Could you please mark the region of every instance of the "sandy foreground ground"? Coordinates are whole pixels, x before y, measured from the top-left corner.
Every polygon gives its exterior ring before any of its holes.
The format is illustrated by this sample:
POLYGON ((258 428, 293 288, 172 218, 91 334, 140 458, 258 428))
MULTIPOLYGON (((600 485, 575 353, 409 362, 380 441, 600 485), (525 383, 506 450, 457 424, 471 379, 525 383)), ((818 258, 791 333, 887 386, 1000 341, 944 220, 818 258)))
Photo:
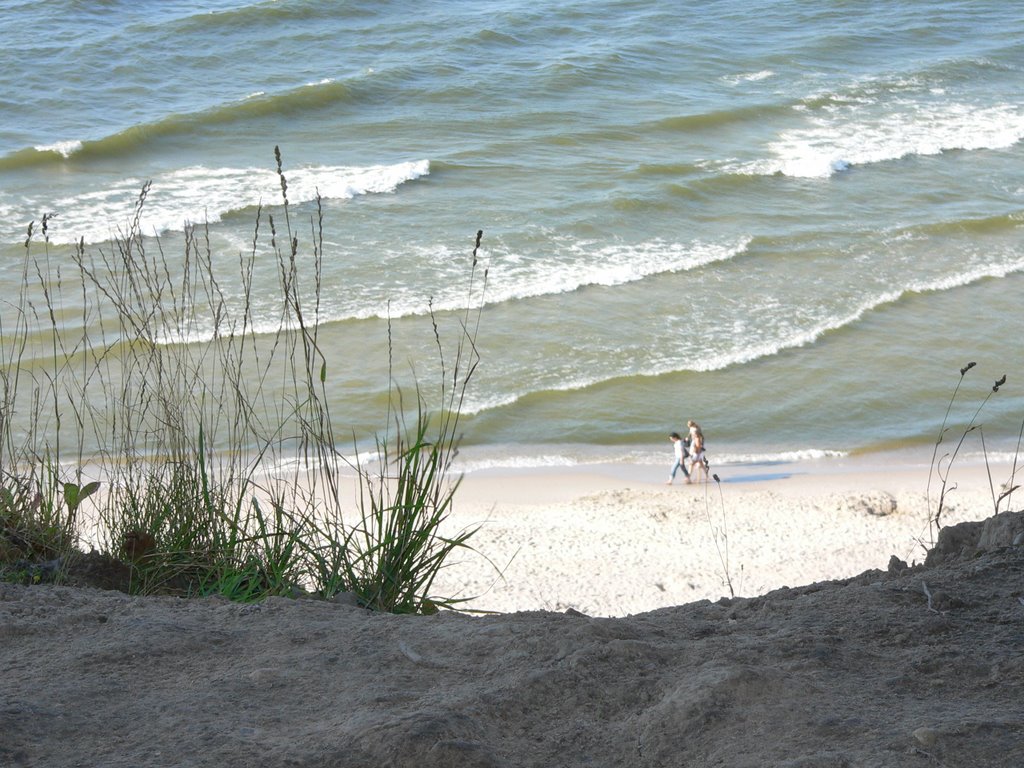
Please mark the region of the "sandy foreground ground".
POLYGON ((514 613, 396 616, 369 612, 347 601, 272 598, 250 606, 216 598, 139 597, 86 588, 0 584, 0 766, 37 767, 369 768, 675 768, 1019 768, 1024 765, 1024 512, 994 513, 985 470, 961 472, 943 523, 974 520, 945 529, 924 563, 927 536, 926 471, 845 460, 821 465, 722 468, 722 485, 666 487, 658 468, 591 467, 570 472, 473 474, 460 489, 452 526, 483 524, 472 542, 504 571, 470 555, 448 570, 437 591, 480 595, 470 606, 514 613), (728 564, 718 555, 728 539, 728 564))
MULTIPOLYGON (((777 588, 850 577, 870 569, 885 569, 892 555, 910 564, 922 561, 936 533, 927 522, 935 514, 943 483, 934 475, 929 485, 928 456, 880 455, 864 458, 834 458, 768 465, 742 465, 714 468, 721 481, 686 485, 680 473, 672 486, 666 486, 664 467, 595 465, 567 470, 527 470, 469 474, 463 479, 448 530, 480 527, 470 541, 476 552, 461 554, 436 585, 436 594, 471 596, 468 608, 501 611, 573 609, 593 616, 623 616, 704 599, 758 595, 777 588)), ((1011 476, 1012 464, 958 466, 946 484, 941 525, 949 525, 993 514, 993 496, 1011 476)))

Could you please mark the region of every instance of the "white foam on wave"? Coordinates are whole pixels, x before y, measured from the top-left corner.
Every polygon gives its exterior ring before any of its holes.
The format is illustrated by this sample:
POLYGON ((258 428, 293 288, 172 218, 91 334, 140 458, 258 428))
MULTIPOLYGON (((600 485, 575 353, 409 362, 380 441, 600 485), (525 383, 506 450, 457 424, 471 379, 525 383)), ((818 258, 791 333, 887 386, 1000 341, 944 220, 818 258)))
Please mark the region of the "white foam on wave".
MULTIPOLYGON (((557 446, 548 448, 530 445, 480 445, 459 453, 451 467, 453 476, 487 472, 574 469, 592 466, 660 466, 667 463, 670 457, 667 451, 644 447, 557 446)), ((727 451, 722 453, 708 452, 712 468, 724 468, 723 478, 730 469, 826 460, 848 456, 848 452, 826 449, 809 448, 776 452, 750 453, 727 451)), ((300 473, 319 470, 323 467, 319 460, 310 461, 296 457, 278 459, 260 466, 257 475, 266 478, 288 478, 300 473)), ((337 457, 333 470, 346 477, 355 477, 359 468, 373 475, 382 457, 373 451, 337 457)))
POLYGON ((805 113, 808 125, 782 133, 767 146, 768 157, 727 169, 735 172, 756 175, 782 174, 791 177, 826 178, 851 166, 884 162, 911 156, 926 156, 954 150, 1002 149, 1012 146, 1024 138, 1024 108, 1007 104, 979 108, 966 103, 940 104, 904 102, 880 114, 866 104, 833 105, 805 113))
POLYGON ((1015 464, 1019 467, 1017 475, 1024 475, 1024 449, 1019 450, 964 451, 957 456, 957 462, 964 463, 1015 464))
POLYGON ((847 452, 827 449, 808 448, 774 453, 728 453, 714 456, 714 465, 755 465, 792 463, 845 457, 849 455, 847 452))
MULTIPOLYGON (((141 223, 142 234, 149 235, 182 230, 185 222, 218 222, 227 213, 261 204, 274 205, 281 203, 279 180, 276 172, 258 169, 190 167, 155 177, 144 208, 141 223)), ((51 226, 51 240, 55 242, 75 242, 84 237, 87 243, 105 242, 113 236, 112 225, 127 229, 143 184, 143 179, 129 178, 103 189, 57 200, 27 202, 24 207, 31 211, 48 210, 60 214, 51 226)), ((429 160, 421 160, 394 164, 363 167, 319 166, 291 170, 286 174, 289 201, 293 204, 314 200, 318 193, 324 199, 350 199, 358 196, 393 192, 402 184, 429 174, 429 160)))
POLYGON ((269 461, 265 460, 259 466, 257 473, 259 477, 276 478, 289 478, 305 472, 317 472, 327 469, 342 476, 350 477, 358 475, 362 471, 375 475, 384 456, 375 450, 366 450, 348 454, 338 453, 325 462, 320 456, 303 456, 281 457, 269 461))
MULTIPOLYGON (((1024 271, 1024 258, 1004 263, 981 265, 963 272, 929 281, 912 283, 903 288, 873 296, 847 313, 826 318, 817 324, 781 337, 715 354, 706 353, 697 356, 677 355, 636 370, 619 370, 606 374, 565 378, 556 383, 541 387, 539 391, 556 392, 578 391, 619 378, 637 376, 653 377, 685 371, 710 372, 774 356, 788 350, 812 344, 825 334, 854 324, 868 313, 885 305, 895 303, 907 294, 947 291, 986 279, 1003 277, 1024 271), (681 368, 677 362, 682 359, 699 361, 681 368)), ((530 390, 467 402, 464 412, 473 414, 514 404, 538 390, 530 390)))
MULTIPOLYGON (((431 311, 458 311, 482 302, 489 305, 568 293, 586 288, 623 286, 660 274, 684 271, 731 259, 744 252, 751 242, 750 238, 727 244, 703 243, 672 243, 658 239, 637 244, 602 244, 590 241, 562 240, 551 238, 553 257, 546 254, 527 256, 481 248, 478 254, 480 264, 485 264, 489 274, 485 294, 467 294, 462 280, 441 280, 441 289, 431 297, 416 285, 417 293, 403 292, 373 299, 361 306, 340 307, 326 314, 323 322, 336 322, 348 319, 395 318, 426 314, 431 311)), ((463 267, 452 251, 442 246, 419 247, 405 246, 402 254, 415 253, 419 262, 439 264, 455 264, 460 271, 463 267)), ((482 289, 482 279, 476 286, 482 289)))
MULTIPOLYGON (((693 242, 689 243, 669 242, 657 239, 637 244, 604 244, 588 241, 554 242, 560 253, 558 258, 549 258, 543 255, 526 257, 515 254, 505 254, 492 260, 490 268, 491 280, 486 299, 488 304, 568 293, 587 287, 613 287, 641 280, 653 276, 686 271, 729 260, 746 251, 752 239, 745 238, 739 241, 726 244, 693 242)), ((458 294, 435 301, 435 308, 456 309, 465 307, 465 298, 458 294)))
MULTIPOLYGON (((773 356, 787 350, 801 347, 812 343, 827 333, 856 323, 869 312, 885 305, 895 303, 907 294, 941 292, 968 285, 984 279, 1005 277, 1010 274, 1024 271, 1024 258, 1004 263, 981 265, 963 272, 932 280, 912 283, 901 289, 874 295, 846 314, 826 318, 816 325, 784 337, 756 345, 709 357, 688 370, 701 371, 719 370, 735 365, 773 356)), ((677 366, 667 364, 649 371, 649 375, 659 375, 677 370, 677 366)))
POLYGON ((514 404, 528 393, 508 393, 506 394, 474 398, 471 396, 464 402, 461 410, 463 414, 472 415, 514 404))
POLYGON ((65 141, 59 141, 52 144, 35 146, 34 149, 39 152, 55 152, 65 158, 69 158, 73 154, 81 150, 83 145, 81 141, 77 140, 69 140, 65 141))
MULTIPOLYGON (((457 460, 452 468, 454 473, 463 474, 488 471, 572 469, 598 465, 667 466, 670 459, 670 452, 648 448, 577 446, 566 446, 560 449, 538 451, 535 446, 502 446, 491 448, 477 445, 471 458, 457 460)), ((723 476, 731 469, 827 460, 847 457, 848 452, 816 448, 796 449, 776 452, 748 453, 729 451, 718 453, 709 448, 708 457, 713 470, 724 467, 723 476)))
POLYGON ((737 85, 742 82, 758 82, 775 76, 775 72, 771 70, 761 70, 761 71, 724 76, 722 80, 731 85, 737 85))
MULTIPOLYGON (((573 292, 588 287, 613 287, 659 275, 690 270, 731 259, 745 251, 751 241, 750 237, 730 244, 670 242, 658 239, 635 244, 604 244, 593 241, 562 240, 551 238, 554 255, 538 254, 496 253, 487 249, 481 249, 481 261, 488 264, 489 280, 485 298, 487 305, 573 292)), ((433 308, 440 311, 461 310, 472 304, 480 297, 467 297, 459 281, 452 281, 451 289, 434 295, 433 308)), ((429 309, 426 296, 391 297, 390 313, 391 318, 426 314, 429 309)), ((380 308, 368 308, 364 314, 354 313, 349 318, 385 317, 380 308)), ((445 261, 450 254, 443 249, 432 254, 435 261, 445 261)))
POLYGON ((457 475, 490 470, 562 468, 579 466, 580 462, 576 459, 567 455, 551 454, 526 454, 518 455, 467 460, 459 459, 453 463, 452 469, 457 475))
MULTIPOLYGON (((459 311, 484 304, 489 305, 567 293, 591 286, 616 286, 658 275, 695 269, 733 258, 746 250, 751 240, 746 238, 730 244, 692 243, 686 244, 656 240, 638 244, 600 244, 592 242, 568 241, 562 244, 562 256, 558 258, 542 255, 530 257, 507 253, 496 254, 483 248, 478 255, 489 271, 486 293, 482 293, 483 279, 479 280, 472 294, 467 293, 463 280, 441 278, 438 282, 441 287, 431 298, 429 289, 417 284, 396 285, 392 295, 383 295, 387 289, 376 290, 382 295, 360 295, 357 291, 335 299, 340 303, 322 306, 318 324, 355 320, 397 318, 426 315, 433 311, 459 311)), ((417 253, 416 263, 453 264, 455 269, 463 270, 463 262, 455 260, 446 248, 406 246, 404 253, 417 253)), ((205 343, 213 338, 212 328, 198 326, 163 338, 160 343, 205 343)), ((294 325, 282 324, 279 309, 276 305, 272 317, 258 318, 249 327, 258 335, 293 329, 294 325)), ((499 403, 482 401, 466 407, 469 413, 496 407, 499 403)), ((294 186, 289 175, 289 195, 294 186)))

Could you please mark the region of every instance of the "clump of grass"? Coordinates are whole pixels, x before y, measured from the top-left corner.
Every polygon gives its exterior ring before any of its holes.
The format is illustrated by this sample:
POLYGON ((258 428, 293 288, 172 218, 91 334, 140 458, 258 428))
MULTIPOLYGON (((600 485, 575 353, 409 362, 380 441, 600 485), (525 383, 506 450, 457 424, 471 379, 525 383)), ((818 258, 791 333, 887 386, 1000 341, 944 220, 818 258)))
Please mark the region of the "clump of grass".
POLYGON ((454 446, 450 443, 453 434, 442 427, 437 439, 428 433, 430 420, 425 411, 419 410, 413 427, 396 420, 396 440, 378 442, 379 472, 366 466, 360 468, 362 504, 367 513, 346 540, 343 561, 345 580, 362 604, 376 609, 402 613, 435 612, 438 606, 453 607, 460 601, 453 598, 441 600, 432 596, 432 584, 446 561, 455 550, 466 546, 474 530, 464 530, 451 537, 442 535, 440 531, 450 512, 458 482, 446 485, 442 479, 449 471, 454 446))
MULTIPOLYGON (((433 335, 440 368, 439 413, 430 413, 422 391, 417 387, 413 417, 404 410, 400 387, 394 386, 389 431, 376 439, 376 450, 373 461, 358 463, 360 522, 344 535, 330 526, 317 538, 324 544, 309 553, 316 567, 316 578, 322 593, 329 595, 344 587, 356 595, 360 603, 377 610, 401 613, 434 613, 440 608, 455 608, 465 601, 454 597, 439 598, 432 593, 432 584, 454 551, 465 548, 476 529, 462 530, 450 536, 442 534, 461 478, 452 479, 452 463, 458 452, 459 423, 468 386, 481 359, 475 344, 481 311, 472 314, 468 309, 459 322, 461 333, 451 362, 444 350, 436 316, 431 308, 433 335)), ((477 232, 470 269, 469 294, 473 293, 478 271, 482 231, 477 232)), ((482 278, 485 290, 488 272, 485 267, 482 278)))
MULTIPOLYGON (((33 226, 27 232, 22 290, 5 329, 0 376, 0 514, 4 533, 0 564, 21 557, 63 559, 77 548, 85 524, 80 512, 88 505, 94 538, 106 555, 129 565, 130 592, 219 595, 242 601, 278 595, 353 593, 360 604, 376 610, 425 613, 460 602, 431 592, 435 577, 453 551, 467 546, 473 530, 448 535, 445 526, 459 481, 451 476, 462 404, 479 359, 475 342, 483 301, 460 317, 453 359, 446 359, 436 316, 430 314, 441 367, 441 390, 435 414, 419 384, 411 411, 392 376, 384 432, 375 436, 376 460, 349 460, 340 452, 329 404, 330 367, 319 343, 323 286, 323 208, 318 198, 304 248, 293 222, 280 151, 275 148, 283 217, 258 209, 249 252, 239 254, 236 280, 242 305, 228 301, 205 227, 186 226, 181 259, 168 259, 159 239, 143 238, 139 220, 151 187, 143 186, 132 219, 107 246, 88 251, 82 241, 73 248, 71 274, 51 257, 44 215, 42 253, 33 251, 33 226), (277 265, 280 323, 274 333, 257 333, 253 307, 255 263, 270 257, 277 265), (342 487, 345 476, 355 476, 359 491, 354 508, 344 504, 342 487), (81 310, 75 322, 61 310, 72 295, 81 310), (265 468, 285 466, 291 470, 268 474, 265 468)), ((478 231, 469 268, 469 297, 483 294, 473 284, 488 272, 478 267, 482 233, 478 231)))

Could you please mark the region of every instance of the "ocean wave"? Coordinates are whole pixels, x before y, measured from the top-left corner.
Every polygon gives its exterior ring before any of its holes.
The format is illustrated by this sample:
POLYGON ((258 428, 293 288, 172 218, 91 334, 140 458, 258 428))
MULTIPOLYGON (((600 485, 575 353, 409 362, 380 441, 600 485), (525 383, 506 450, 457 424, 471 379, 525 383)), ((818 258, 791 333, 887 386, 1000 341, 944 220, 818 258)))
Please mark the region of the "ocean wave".
MULTIPOLYGON (((509 253, 498 254, 483 249, 479 257, 489 271, 486 292, 482 292, 483 280, 471 294, 464 287, 464 281, 442 277, 440 281, 445 287, 435 296, 412 292, 417 286, 389 297, 348 296, 349 303, 324 307, 317 321, 320 326, 341 322, 425 316, 433 312, 456 312, 481 305, 488 306, 573 292, 587 287, 613 287, 659 275, 696 269, 733 258, 745 252, 749 239, 730 244, 677 243, 658 240, 637 244, 601 244, 588 241, 565 240, 560 243, 555 239, 554 244, 563 254, 562 259, 531 258, 509 253)), ((462 271, 463 266, 447 248, 408 245, 403 254, 414 254, 416 263, 450 264, 462 271)), ((162 338, 161 343, 203 343, 215 338, 212 327, 193 327, 186 333, 162 338)), ((272 334, 295 327, 281 322, 278 308, 271 317, 258 318, 249 326, 255 334, 272 334)))
POLYGON ((82 141, 63 141, 48 145, 44 145, 22 148, 9 153, 0 158, 0 170, 16 170, 50 164, 58 164, 82 149, 82 141))
MULTIPOLYGON (((392 297, 388 309, 375 305, 335 315, 330 321, 397 318, 427 314, 432 311, 461 311, 484 300, 486 306, 569 293, 591 287, 614 287, 656 276, 695 269, 734 258, 745 252, 750 242, 749 238, 731 244, 683 243, 656 240, 635 244, 602 244, 590 241, 561 240, 554 238, 552 247, 560 252, 560 258, 530 258, 512 253, 496 253, 485 250, 483 258, 488 265, 489 279, 485 296, 469 296, 460 286, 435 297, 392 297)), ((434 249, 422 257, 433 256, 436 260, 450 261, 448 252, 434 249)))
POLYGON ((1001 79, 1007 75, 1014 79, 1023 69, 1015 60, 1019 58, 1014 53, 1015 44, 1007 47, 1003 52, 991 51, 994 56, 972 56, 964 58, 955 57, 931 62, 907 77, 904 81, 923 82, 944 91, 947 87, 964 85, 970 88, 974 83, 995 79, 1001 79), (1000 60, 1000 55, 1006 58, 1000 60))
POLYGON ((469 47, 481 44, 488 45, 508 46, 514 48, 519 48, 525 45, 524 41, 512 34, 492 29, 481 29, 457 39, 452 44, 456 46, 465 46, 469 47))
POLYGON ((197 12, 183 16, 168 27, 173 36, 216 35, 221 30, 226 34, 237 35, 240 29, 250 28, 262 32, 274 25, 312 21, 335 22, 340 18, 349 19, 367 18, 376 15, 374 4, 298 3, 281 3, 271 0, 267 2, 259 2, 234 8, 197 12))
MULTIPOLYGON (((589 241, 553 241, 563 257, 557 259, 521 257, 512 253, 489 258, 489 281, 485 301, 486 306, 569 293, 591 287, 613 287, 660 275, 691 270, 731 259, 745 252, 750 242, 749 238, 731 244, 683 243, 656 240, 635 244, 601 244, 589 241)), ((473 305, 477 297, 467 297, 461 289, 433 299, 433 309, 443 311, 457 311, 473 305)), ((409 302, 393 301, 391 305, 391 318, 426 314, 431 307, 421 298, 409 302)), ((383 317, 378 309, 365 317, 383 317)))
POLYGON ((914 282, 901 289, 883 293, 868 299, 845 314, 829 317, 812 326, 781 337, 741 347, 715 355, 705 353, 691 358, 684 355, 660 362, 656 362, 632 371, 620 371, 609 374, 580 375, 574 378, 563 378, 557 384, 519 392, 508 392, 498 397, 471 399, 465 404, 464 412, 473 415, 545 397, 551 394, 579 391, 629 378, 652 377, 688 372, 695 373, 713 372, 769 358, 790 350, 810 345, 829 334, 854 325, 869 313, 884 306, 896 304, 906 297, 918 294, 945 292, 986 280, 1024 272, 1024 258, 1002 264, 984 265, 955 274, 929 281, 914 282), (681 359, 692 359, 700 362, 681 367, 677 362, 681 359))
POLYGON ((929 281, 914 282, 901 289, 873 296, 846 314, 824 319, 816 325, 782 338, 715 356, 709 356, 697 365, 682 369, 670 364, 654 367, 640 375, 661 375, 686 370, 701 372, 718 370, 774 356, 788 350, 809 345, 828 334, 853 325, 869 313, 884 306, 895 304, 905 297, 918 294, 943 292, 970 285, 985 279, 1002 278, 1014 273, 1024 272, 1024 259, 1001 264, 982 265, 970 270, 929 281))
POLYGON ((652 123, 642 126, 644 133, 649 131, 690 132, 715 130, 736 123, 753 122, 762 123, 769 117, 789 114, 793 109, 793 103, 778 102, 776 103, 760 103, 701 113, 662 118, 652 123))
POLYGON ((492 270, 494 286, 488 296, 488 304, 571 292, 590 286, 617 286, 658 275, 691 270, 732 259, 746 251, 752 240, 745 238, 739 241, 725 244, 671 242, 657 239, 637 244, 621 244, 601 245, 593 242, 575 241, 559 244, 562 251, 572 258, 569 266, 563 261, 544 261, 507 258, 495 262, 492 270))
POLYGON ((970 464, 1016 464, 1019 469, 1018 474, 1024 473, 1024 449, 1019 450, 964 451, 957 455, 957 465, 970 464))
MULTIPOLYGON (((618 447, 576 446, 569 445, 552 448, 545 446, 490 447, 480 446, 462 451, 451 469, 458 474, 491 471, 544 470, 574 468, 603 465, 660 466, 668 464, 665 450, 638 448, 626 450, 618 447)), ((719 454, 709 448, 709 460, 716 471, 721 467, 729 469, 835 459, 849 456, 847 452, 828 449, 811 448, 772 452, 751 453, 726 450, 719 454)))
POLYGON ((138 151, 155 142, 171 137, 196 134, 206 128, 266 117, 290 116, 350 101, 356 97, 355 85, 330 79, 325 79, 318 82, 304 84, 293 89, 275 93, 255 92, 238 101, 192 113, 168 115, 156 121, 132 126, 113 134, 97 139, 82 140, 70 139, 39 147, 24 148, 0 157, 0 170, 59 164, 70 159, 81 160, 116 158, 131 152, 138 151))
MULTIPOLYGON (((264 204, 280 203, 280 186, 276 172, 258 169, 190 167, 155 177, 139 222, 144 235, 184 230, 184 222, 218 222, 228 213, 264 204)), ((51 201, 30 201, 19 207, 32 212, 17 218, 30 218, 42 209, 58 214, 49 227, 51 243, 72 243, 84 238, 88 244, 111 240, 112 228, 132 218, 143 181, 131 177, 105 189, 51 201)), ((311 201, 319 195, 322 199, 350 199, 362 195, 392 193, 402 184, 430 174, 429 160, 419 160, 394 164, 362 167, 318 166, 287 170, 289 201, 293 204, 311 201)), ((20 225, 17 231, 4 233, 5 239, 16 241, 24 236, 20 225)))
MULTIPOLYGON (((478 445, 460 450, 451 468, 455 475, 485 472, 573 469, 602 465, 659 466, 666 464, 666 452, 661 449, 642 447, 605 447, 590 445, 525 446, 499 445, 494 446, 478 445)), ((843 458, 849 455, 846 451, 813 448, 772 452, 745 452, 729 450, 719 453, 709 450, 709 459, 715 469, 772 465, 843 458)), ((279 459, 261 468, 259 474, 272 477, 289 477, 298 472, 319 469, 321 461, 295 457, 279 459)), ((357 466, 370 470, 383 457, 372 449, 367 451, 338 457, 335 469, 346 475, 355 476, 357 466)))
POLYGON ((674 161, 660 163, 653 163, 647 162, 641 163, 627 175, 642 177, 666 177, 675 179, 702 172, 703 168, 699 165, 674 161))
POLYGON ((843 458, 849 455, 849 452, 827 449, 808 448, 787 451, 755 453, 744 453, 736 452, 732 453, 716 454, 709 450, 709 457, 714 457, 714 465, 756 465, 794 463, 799 462, 838 458, 843 458))
POLYGON ((631 75, 634 58, 614 50, 604 50, 598 51, 587 49, 543 65, 538 70, 537 75, 539 88, 552 93, 565 93, 575 89, 589 87, 596 82, 603 82, 610 88, 614 88, 618 82, 631 75))
POLYGON ((960 219, 929 224, 905 233, 907 237, 944 237, 964 233, 975 235, 990 235, 1016 229, 1024 225, 1024 212, 1011 213, 977 218, 960 219))
POLYGON ((489 458, 469 459, 459 458, 453 463, 452 471, 458 474, 469 474, 475 472, 494 470, 557 468, 580 466, 580 461, 572 456, 553 454, 532 454, 489 458))
POLYGON ((63 157, 68 158, 82 148, 82 142, 74 140, 70 141, 60 141, 50 145, 37 146, 33 149, 41 153, 55 152, 63 157))
POLYGON ((912 156, 929 156, 955 150, 1005 149, 1014 145, 1024 138, 1024 108, 1010 104, 981 107, 965 103, 937 104, 922 102, 905 102, 879 112, 877 105, 847 104, 818 109, 806 115, 806 126, 785 131, 767 145, 768 157, 724 167, 727 172, 755 175, 781 175, 806 178, 827 178, 850 167, 886 162, 912 156))
POLYGON ((775 73, 771 70, 761 70, 756 72, 752 72, 723 76, 722 81, 734 86, 744 82, 756 82, 774 77, 775 73))

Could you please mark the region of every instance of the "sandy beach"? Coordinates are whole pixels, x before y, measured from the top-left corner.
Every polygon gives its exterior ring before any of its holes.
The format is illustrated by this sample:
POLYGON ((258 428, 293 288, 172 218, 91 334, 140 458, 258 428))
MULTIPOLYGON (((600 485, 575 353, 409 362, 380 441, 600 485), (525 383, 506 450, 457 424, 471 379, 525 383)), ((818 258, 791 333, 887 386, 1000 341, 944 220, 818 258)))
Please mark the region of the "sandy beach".
MULTIPOLYGON (((671 487, 666 485, 667 466, 611 464, 552 469, 507 470, 469 473, 463 478, 450 524, 452 529, 480 527, 471 540, 477 553, 465 553, 444 574, 435 591, 471 597, 470 609, 504 611, 573 609, 594 616, 623 616, 704 599, 758 595, 777 588, 845 578, 873 569, 885 569, 892 555, 912 565, 923 560, 930 542, 929 511, 936 509, 942 481, 933 474, 928 504, 930 448, 925 451, 787 462, 713 467, 721 482, 685 485, 681 473, 671 487)), ((984 518, 994 510, 989 475, 997 490, 1010 476, 1013 464, 958 464, 948 479, 942 525, 984 518)))

